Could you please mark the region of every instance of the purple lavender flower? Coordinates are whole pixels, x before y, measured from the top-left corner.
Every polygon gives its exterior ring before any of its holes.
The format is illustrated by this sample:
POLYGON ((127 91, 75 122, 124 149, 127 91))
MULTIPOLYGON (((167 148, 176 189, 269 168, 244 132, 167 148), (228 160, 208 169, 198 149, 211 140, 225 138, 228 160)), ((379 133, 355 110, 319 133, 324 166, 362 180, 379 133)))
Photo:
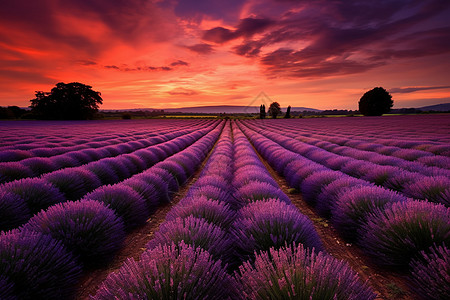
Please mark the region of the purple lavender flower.
POLYGON ((12 229, 17 227, 21 225, 27 221, 31 217, 31 213, 27 206, 26 202, 21 198, 17 195, 6 191, 0 190, 0 231, 4 231, 12 229))
POLYGON ((256 255, 255 263, 247 262, 240 266, 238 276, 239 289, 242 294, 242 298, 249 299, 299 299, 303 300, 318 299, 343 299, 362 300, 375 299, 376 295, 367 284, 362 282, 357 273, 350 268, 348 264, 322 252, 317 253, 300 245, 278 249, 271 248, 269 252, 263 252, 256 255))
MULTIPOLYGON (((0 273, 8 279, 9 285, 17 299, 64 299, 73 296, 76 285, 81 275, 81 268, 71 253, 67 252, 62 243, 53 239, 49 236, 36 232, 14 230, 9 232, 0 233, 0 273)), ((0 297, 5 292, 0 286, 0 297)))
POLYGON ((178 205, 174 206, 171 210, 166 216, 166 221, 171 221, 177 218, 184 218, 191 216, 198 218, 203 218, 208 222, 215 225, 220 227, 226 230, 230 227, 235 218, 235 212, 230 209, 229 205, 223 202, 208 199, 208 198, 204 196, 197 198, 184 198, 178 205))
POLYGON ((228 190, 229 186, 229 184, 224 178, 219 175, 204 175, 206 176, 201 176, 195 183, 195 185, 200 187, 205 186, 214 186, 222 190, 228 190))
POLYGON ((180 186, 186 182, 188 177, 186 173, 182 166, 181 166, 177 163, 173 161, 167 161, 169 160, 158 163, 156 166, 160 168, 164 169, 168 171, 176 178, 178 183, 180 186))
POLYGON ((444 246, 433 247, 425 252, 421 252, 420 257, 412 261, 410 265, 411 269, 411 278, 412 282, 411 286, 422 299, 439 300, 443 300, 450 299, 450 249, 443 245, 444 246))
POLYGON ((120 183, 131 188, 139 194, 145 200, 147 208, 148 213, 150 214, 154 213, 159 205, 160 201, 160 197, 159 190, 155 184, 150 182, 146 182, 138 177, 133 177, 120 183))
POLYGON ((254 181, 264 182, 273 185, 274 187, 278 187, 278 185, 274 179, 265 171, 267 170, 262 170, 259 168, 254 168, 249 170, 245 169, 240 169, 236 170, 233 180, 233 184, 236 188, 240 188, 254 181))
POLYGON ((0 163, 0 183, 8 182, 11 181, 24 178, 31 177, 34 175, 32 170, 28 167, 23 165, 18 162, 2 162, 4 163, 0 163))
POLYGON ((81 167, 75 168, 69 168, 60 170, 50 173, 45 174, 42 178, 52 184, 65 194, 65 197, 70 200, 75 200, 81 198, 82 196, 100 186, 101 186, 101 183, 97 176, 92 172, 86 169, 81 167))
POLYGON ((372 186, 371 184, 363 180, 358 179, 348 176, 342 176, 341 178, 337 179, 324 187, 321 191, 317 198, 316 207, 316 211, 322 216, 326 218, 331 218, 332 212, 336 203, 338 202, 340 196, 345 193, 352 188, 358 186, 372 186))
MULTIPOLYGON (((127 165, 125 165, 123 159, 122 159, 118 157, 113 157, 115 158, 106 158, 98 161, 108 165, 109 167, 113 169, 114 173, 119 177, 119 180, 123 180, 130 177, 132 174, 129 169, 127 165)), ((124 161, 130 163, 128 162, 130 161, 126 160, 124 161)))
POLYGON ((77 166, 81 164, 78 160, 68 155, 63 154, 61 155, 60 155, 49 157, 49 160, 54 164, 56 168, 55 170, 56 170, 69 167, 73 167, 77 166))
POLYGON ((318 195, 325 186, 338 179, 344 175, 340 172, 333 171, 328 169, 327 171, 314 172, 303 181, 300 186, 300 191, 302 195, 304 200, 309 204, 314 206, 316 203, 316 199, 318 195))
POLYGON ((314 248, 318 251, 323 249, 322 244, 318 235, 314 228, 313 223, 307 217, 300 213, 296 207, 281 201, 273 199, 269 199, 265 201, 257 201, 249 204, 241 209, 238 214, 237 218, 232 227, 231 232, 235 240, 235 247, 238 258, 242 261, 252 258, 255 251, 266 251, 273 247, 277 249, 283 246, 301 243, 307 247, 314 248))
POLYGON ((313 173, 325 170, 328 170, 324 166, 314 163, 310 161, 303 161, 299 162, 294 162, 290 164, 286 167, 285 177, 290 187, 294 188, 299 189, 302 182, 305 179, 313 173), (289 172, 288 170, 289 167, 289 172))
POLYGON ((216 258, 227 259, 231 252, 231 241, 226 231, 202 218, 198 218, 191 216, 184 218, 177 218, 171 221, 164 222, 160 226, 159 231, 155 233, 153 239, 147 244, 147 248, 151 249, 160 244, 167 244, 178 243, 182 241, 193 246, 203 248, 216 258))
POLYGON ((222 202, 229 203, 230 201, 231 194, 227 191, 229 190, 223 190, 218 188, 214 186, 205 186, 197 187, 195 184, 189 191, 187 195, 187 197, 196 198, 205 197, 212 200, 216 200, 222 202))
POLYGON ((151 168, 151 172, 159 176, 168 184, 168 188, 169 196, 170 196, 177 191, 178 191, 179 187, 177 180, 170 172, 165 169, 156 166, 151 168))
POLYGON ((65 247, 72 252, 87 266, 102 264, 110 260, 117 250, 119 250, 125 237, 124 226, 122 219, 116 216, 113 210, 108 208, 102 203, 92 200, 81 200, 74 202, 67 202, 52 206, 45 211, 42 211, 30 219, 28 223, 24 225, 23 229, 39 232, 50 235, 57 240, 61 240, 65 247))
POLYGON ((255 201, 259 200, 278 199, 284 202, 289 203, 291 202, 288 196, 282 192, 279 188, 275 187, 274 186, 264 182, 253 181, 248 184, 244 186, 239 189, 235 196, 235 201, 240 202, 232 204, 233 205, 242 206, 255 201))
POLYGON ((358 239, 357 231, 361 226, 365 224, 366 218, 369 214, 391 203, 407 201, 407 198, 395 192, 378 187, 368 186, 359 186, 347 190, 339 196, 339 199, 332 210, 332 222, 334 226, 341 234, 345 239, 352 242, 358 239))
POLYGON ((64 195, 54 186, 50 183, 43 179, 37 178, 28 178, 6 183, 2 188, 3 190, 14 194, 25 200, 26 203, 31 213, 34 214, 38 212, 43 209, 45 209, 54 204, 59 203, 66 201, 64 195))
POLYGON ((422 199, 437 203, 441 203, 449 207, 450 205, 450 179, 442 176, 436 177, 423 177, 414 182, 409 183, 404 189, 404 193, 410 197, 417 199, 422 199))
POLYGON ((209 253, 200 248, 195 248, 182 242, 180 244, 160 245, 143 253, 139 261, 130 259, 115 273, 110 274, 100 287, 93 299, 98 300, 103 299, 107 300, 115 298, 122 299, 236 299, 238 295, 234 280, 221 265, 221 261, 214 261, 209 253))
POLYGON ((419 255, 423 251, 427 251, 431 246, 450 245, 450 209, 442 205, 424 201, 408 201, 404 202, 398 202, 389 207, 384 210, 375 211, 366 218, 367 222, 361 229, 360 233, 362 237, 360 245, 375 261, 381 265, 403 268, 407 268, 411 260, 419 255))
POLYGON ((84 199, 89 199, 101 202, 103 203, 115 211, 116 215, 121 217, 124 222, 126 231, 128 231, 145 223, 148 217, 148 209, 144 198, 130 187, 123 184, 117 184, 119 185, 108 186, 103 186, 84 196, 84 199))
POLYGON ((103 160, 93 162, 86 165, 85 168, 90 171, 94 173, 100 180, 103 185, 115 183, 120 181, 120 180, 112 166, 103 160))
POLYGON ((21 161, 20 163, 25 166, 29 168, 33 171, 33 175, 36 176, 56 170, 57 168, 56 164, 55 164, 48 158, 36 157, 32 157, 34 158, 29 158, 21 161))
POLYGON ((384 186, 388 180, 389 181, 392 178, 396 178, 401 173, 401 169, 396 167, 388 166, 381 166, 375 165, 374 167, 369 170, 368 171, 361 179, 363 179, 373 183, 376 185, 380 186, 384 186))
POLYGON ((150 151, 146 149, 141 149, 134 152, 132 153, 135 155, 139 157, 145 162, 148 167, 153 165, 159 161, 158 157, 153 153, 150 151))
POLYGON ((449 169, 450 167, 450 159, 449 157, 441 156, 436 156, 432 155, 434 156, 425 156, 418 159, 417 161, 428 166, 433 166, 441 168, 449 169))
MULTIPOLYGON (((133 176, 133 178, 138 179, 153 186, 157 191, 158 198, 158 202, 161 203, 166 203, 170 202, 169 191, 169 187, 168 182, 165 181, 162 176, 158 175, 153 171, 156 169, 151 168, 144 172, 133 176)), ((174 180, 169 174, 168 176, 174 180)), ((158 169, 161 170, 163 169, 158 169)))
POLYGON ((0 153, 0 162, 8 162, 19 161, 28 158, 32 157, 32 155, 29 151, 16 149, 11 149, 9 150, 2 150, 0 153))

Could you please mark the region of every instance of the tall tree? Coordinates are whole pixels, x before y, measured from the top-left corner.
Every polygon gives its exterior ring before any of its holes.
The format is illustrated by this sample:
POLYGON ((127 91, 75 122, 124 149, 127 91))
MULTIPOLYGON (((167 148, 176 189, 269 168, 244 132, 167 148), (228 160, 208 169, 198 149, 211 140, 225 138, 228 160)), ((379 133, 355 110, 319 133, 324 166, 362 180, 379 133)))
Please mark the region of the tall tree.
POLYGON ((268 112, 272 117, 273 118, 275 119, 281 112, 280 104, 278 102, 274 102, 270 104, 268 112))
POLYGON ((291 106, 288 106, 286 113, 284 117, 285 118, 291 118, 290 112, 291 110, 291 106))
POLYGON ((76 82, 66 84, 60 81, 50 92, 37 91, 35 99, 30 100, 32 112, 34 114, 39 118, 46 119, 73 120, 92 119, 102 102, 101 93, 93 90, 91 86, 76 82))
POLYGON ((382 87, 375 87, 375 88, 367 92, 360 98, 359 105, 359 112, 365 116, 380 116, 385 113, 389 112, 393 104, 392 96, 382 87))
POLYGON ((265 119, 266 115, 265 106, 263 103, 261 106, 260 104, 260 119, 265 119))

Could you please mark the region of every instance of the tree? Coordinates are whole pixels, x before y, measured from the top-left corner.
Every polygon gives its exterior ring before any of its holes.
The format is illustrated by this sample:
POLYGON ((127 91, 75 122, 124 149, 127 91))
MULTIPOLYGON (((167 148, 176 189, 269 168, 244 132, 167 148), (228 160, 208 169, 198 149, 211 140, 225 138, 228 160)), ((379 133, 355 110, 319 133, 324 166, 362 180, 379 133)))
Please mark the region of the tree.
POLYGON ((361 98, 359 102, 359 112, 365 116, 380 116, 385 113, 389 112, 393 104, 392 96, 382 87, 375 87, 375 88, 365 93, 361 98))
POLYGON ((260 107, 260 119, 265 119, 266 115, 265 106, 263 103, 260 107))
POLYGON ((280 104, 276 102, 274 102, 270 104, 268 112, 272 117, 273 118, 275 119, 281 112, 280 104))
POLYGON ((63 120, 67 119, 71 120, 92 119, 94 115, 98 110, 99 106, 103 100, 100 93, 93 90, 91 86, 76 82, 66 84, 60 81, 50 92, 36 91, 36 98, 31 100, 31 104, 30 107, 37 118, 46 119, 56 119, 63 120))
POLYGON ((285 118, 291 118, 290 112, 291 110, 291 106, 288 106, 286 113, 284 117, 285 118))

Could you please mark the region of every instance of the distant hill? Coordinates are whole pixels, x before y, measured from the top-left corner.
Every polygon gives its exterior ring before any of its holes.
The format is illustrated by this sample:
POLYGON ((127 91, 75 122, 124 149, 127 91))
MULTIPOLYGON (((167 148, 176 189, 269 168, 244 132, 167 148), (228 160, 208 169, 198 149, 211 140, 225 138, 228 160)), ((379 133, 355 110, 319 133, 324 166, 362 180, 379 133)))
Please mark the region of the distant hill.
MULTIPOLYGON (((222 106, 206 106, 192 107, 188 107, 169 109, 164 109, 164 113, 190 113, 211 114, 228 113, 226 114, 241 113, 259 113, 259 106, 228 106, 224 105, 222 106)), ((292 107, 291 110, 292 112, 297 111, 309 111, 320 112, 321 110, 311 108, 299 107, 292 107)), ((144 108, 139 109, 124 109, 119 111, 147 111, 158 110, 160 109, 144 108)), ((282 111, 285 112, 288 107, 282 107, 282 111)), ((103 110, 106 111, 116 111, 118 110, 103 110)))
POLYGON ((444 103, 440 104, 428 106, 417 108, 423 111, 450 111, 450 103, 444 103))

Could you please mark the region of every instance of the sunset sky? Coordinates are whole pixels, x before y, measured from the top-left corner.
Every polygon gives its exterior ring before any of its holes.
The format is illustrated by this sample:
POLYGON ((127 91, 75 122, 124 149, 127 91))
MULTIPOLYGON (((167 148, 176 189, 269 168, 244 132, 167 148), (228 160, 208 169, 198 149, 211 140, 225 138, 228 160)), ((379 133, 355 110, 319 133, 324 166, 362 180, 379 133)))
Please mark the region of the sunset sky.
POLYGON ((261 91, 284 106, 300 106, 321 109, 357 109, 357 103, 363 93, 377 86, 382 86, 392 93, 395 107, 415 107, 450 102, 450 1, 444 0, 161 0, 4 0, 0 9, 0 105, 28 106, 36 90, 50 91, 57 82, 82 82, 103 93, 103 109, 144 108, 168 108, 209 105, 249 105, 261 91))

